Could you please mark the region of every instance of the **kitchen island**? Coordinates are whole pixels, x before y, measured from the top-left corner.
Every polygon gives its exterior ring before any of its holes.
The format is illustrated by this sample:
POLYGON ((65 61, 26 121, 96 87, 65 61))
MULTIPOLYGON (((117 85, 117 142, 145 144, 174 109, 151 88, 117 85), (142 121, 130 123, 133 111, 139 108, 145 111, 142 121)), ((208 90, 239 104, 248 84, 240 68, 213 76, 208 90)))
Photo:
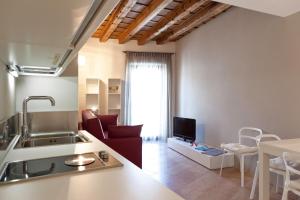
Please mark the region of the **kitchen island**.
MULTIPOLYGON (((17 149, 10 149, 5 159, 5 162, 12 161, 33 159, 58 156, 91 152, 98 152, 104 150, 120 161, 124 166, 120 167, 72 174, 27 181, 0 185, 0 200, 14 200, 18 199, 27 200, 88 200, 96 199, 111 200, 168 200, 182 200, 182 198, 149 176, 144 173, 137 167, 119 154, 85 131, 80 132, 89 138, 90 142, 64 145, 49 146, 17 149)), ((13 142, 17 143, 17 138, 13 142)))

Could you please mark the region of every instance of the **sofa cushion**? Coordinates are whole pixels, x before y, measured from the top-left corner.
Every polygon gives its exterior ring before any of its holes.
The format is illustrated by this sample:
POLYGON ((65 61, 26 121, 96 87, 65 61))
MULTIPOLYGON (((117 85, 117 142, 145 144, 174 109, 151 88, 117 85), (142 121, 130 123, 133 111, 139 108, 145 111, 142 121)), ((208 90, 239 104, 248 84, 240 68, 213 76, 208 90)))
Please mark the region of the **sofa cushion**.
POLYGON ((108 126, 108 138, 121 138, 136 137, 140 137, 140 135, 142 128, 143 125, 136 125, 134 126, 108 126))
POLYGON ((88 119, 87 120, 87 127, 88 128, 84 129, 93 135, 100 140, 104 140, 105 138, 104 132, 101 125, 100 120, 96 117, 88 119))
POLYGON ((108 126, 113 125, 117 125, 117 123, 118 115, 97 115, 98 119, 100 119, 101 124, 103 129, 103 131, 108 131, 108 126))

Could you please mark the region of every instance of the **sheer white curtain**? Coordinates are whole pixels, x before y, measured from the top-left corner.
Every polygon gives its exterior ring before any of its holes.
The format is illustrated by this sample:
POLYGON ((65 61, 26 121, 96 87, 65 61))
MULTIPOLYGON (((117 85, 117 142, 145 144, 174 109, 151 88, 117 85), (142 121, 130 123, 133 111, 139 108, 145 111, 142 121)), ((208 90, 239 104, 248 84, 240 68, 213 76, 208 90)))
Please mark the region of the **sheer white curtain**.
POLYGON ((126 80, 125 81, 125 110, 124 115, 125 123, 130 125, 143 124, 142 135, 143 139, 161 139, 165 140, 170 133, 171 99, 171 54, 163 53, 131 52, 127 52, 126 80))

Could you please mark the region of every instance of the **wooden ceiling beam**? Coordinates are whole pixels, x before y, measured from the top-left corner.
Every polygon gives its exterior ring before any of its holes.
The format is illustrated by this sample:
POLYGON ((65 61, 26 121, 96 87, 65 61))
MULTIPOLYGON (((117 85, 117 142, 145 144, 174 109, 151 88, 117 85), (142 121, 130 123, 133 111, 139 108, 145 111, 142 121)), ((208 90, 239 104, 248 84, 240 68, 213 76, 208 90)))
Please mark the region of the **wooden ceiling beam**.
POLYGON ((112 13, 108 21, 104 27, 100 37, 100 41, 102 42, 106 42, 118 26, 123 19, 128 14, 135 4, 136 4, 137 0, 124 0, 120 2, 116 8, 112 13))
POLYGON ((161 11, 169 4, 174 0, 153 0, 136 18, 127 28, 123 33, 121 33, 118 39, 119 39, 119 43, 122 44, 126 42, 132 37, 139 31, 140 31, 143 26, 144 26, 161 11))
POLYGON ((192 12, 196 11, 199 7, 210 1, 211 0, 187 0, 177 6, 176 6, 174 10, 170 12, 165 16, 157 23, 150 29, 142 35, 138 42, 139 45, 143 45, 166 30, 170 27, 177 23, 192 12))
POLYGON ((177 26, 172 30, 167 32, 161 37, 156 40, 157 44, 163 44, 168 41, 173 40, 194 28, 201 25, 203 23, 204 23, 220 14, 230 8, 231 6, 227 4, 217 3, 218 4, 214 4, 210 5, 206 8, 196 13, 191 17, 177 26))

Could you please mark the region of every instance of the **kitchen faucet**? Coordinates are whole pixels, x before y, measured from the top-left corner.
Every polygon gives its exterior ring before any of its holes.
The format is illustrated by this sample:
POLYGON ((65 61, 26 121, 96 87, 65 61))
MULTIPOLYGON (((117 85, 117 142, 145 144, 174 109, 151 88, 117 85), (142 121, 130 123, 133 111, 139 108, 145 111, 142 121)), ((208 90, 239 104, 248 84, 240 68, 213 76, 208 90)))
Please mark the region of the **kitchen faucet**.
POLYGON ((23 140, 27 140, 29 138, 29 134, 27 120, 27 103, 31 100, 49 100, 51 102, 51 106, 55 106, 55 101, 53 97, 49 96, 28 96, 30 97, 26 97, 23 101, 23 117, 22 134, 22 138, 23 140))

